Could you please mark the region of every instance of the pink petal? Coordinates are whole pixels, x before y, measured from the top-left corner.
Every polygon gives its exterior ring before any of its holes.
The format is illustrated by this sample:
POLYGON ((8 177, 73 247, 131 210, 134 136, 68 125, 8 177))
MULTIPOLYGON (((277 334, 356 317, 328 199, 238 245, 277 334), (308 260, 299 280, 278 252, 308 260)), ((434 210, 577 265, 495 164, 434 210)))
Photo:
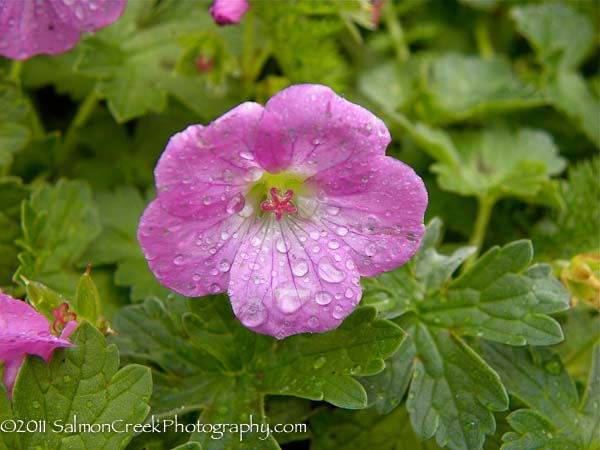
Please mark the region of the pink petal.
POLYGON ((72 325, 67 333, 64 332, 60 339, 50 333, 50 327, 46 318, 26 303, 4 294, 0 293, 0 360, 5 362, 3 382, 10 397, 17 372, 23 360, 25 354, 38 355, 48 361, 54 349, 58 347, 69 347, 74 345, 65 339, 72 329, 72 325))
POLYGON ((358 267, 361 276, 373 276, 393 269, 405 263, 412 257, 419 247, 424 230, 423 220, 427 204, 427 193, 423 182, 413 169, 396 159, 384 156, 379 156, 368 160, 351 160, 346 164, 337 166, 316 175, 306 181, 318 190, 320 203, 317 215, 325 226, 340 237, 346 250, 358 267))
POLYGON ((142 216, 138 233, 138 238, 150 267, 161 284, 187 296, 199 296, 224 292, 229 281, 229 270, 238 247, 249 225, 246 220, 253 212, 252 207, 246 203, 245 197, 252 183, 262 176, 263 170, 259 168, 253 152, 258 122, 264 107, 255 103, 245 103, 237 107, 206 127, 194 125, 172 137, 158 163, 155 172, 158 198, 150 204, 142 216))
POLYGON ((254 151, 258 122, 263 112, 263 107, 255 103, 247 102, 235 108, 207 126, 193 125, 172 137, 156 166, 155 173, 157 193, 165 208, 175 216, 202 219, 225 215, 232 202, 248 189, 249 184, 259 179, 262 175, 263 171, 255 160, 254 151))
POLYGON ((362 294, 358 272, 352 260, 343 248, 330 245, 336 238, 326 228, 318 226, 308 220, 288 217, 278 222, 270 215, 255 223, 238 251, 232 268, 228 292, 236 315, 245 326, 253 331, 274 336, 279 339, 298 333, 309 332, 324 332, 337 327, 359 302, 362 294))
POLYGON ((175 291, 187 296, 194 297, 224 292, 229 282, 229 273, 237 251, 247 232, 250 222, 246 216, 245 209, 241 211, 243 215, 234 212, 201 219, 182 219, 169 213, 160 198, 151 203, 142 216, 138 233, 138 238, 150 268, 160 283, 175 291))
POLYGON ((209 11, 218 25, 222 25, 235 24, 239 23, 249 8, 249 4, 248 0, 216 0, 209 9, 209 11))
POLYGON ((32 0, 0 0, 0 54, 9 58, 22 60, 38 54, 55 54, 67 51, 76 45, 81 37, 81 31, 91 32, 114 22, 121 14, 125 6, 126 0, 48 0, 44 1, 32 0))
POLYGON ((390 135, 384 123, 369 111, 338 96, 328 87, 320 85, 303 84, 288 87, 271 98, 265 106, 265 113, 261 121, 259 137, 257 144, 257 158, 262 167, 271 172, 288 171, 311 175, 342 163, 349 159, 358 157, 366 159, 385 154, 385 149, 390 140, 390 135))

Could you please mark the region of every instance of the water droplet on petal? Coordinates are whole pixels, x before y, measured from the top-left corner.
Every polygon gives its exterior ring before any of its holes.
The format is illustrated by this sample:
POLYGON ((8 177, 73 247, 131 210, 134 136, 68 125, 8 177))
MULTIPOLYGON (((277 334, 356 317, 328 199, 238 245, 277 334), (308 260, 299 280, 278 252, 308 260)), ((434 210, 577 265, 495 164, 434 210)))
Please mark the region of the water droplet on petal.
POLYGON ((330 259, 324 257, 318 264, 318 273, 320 278, 327 282, 332 283, 339 283, 344 280, 346 275, 343 271, 339 269, 332 263, 330 259))
POLYGON ((326 209, 327 214, 331 215, 329 216, 334 216, 338 214, 340 210, 341 209, 335 206, 328 206, 326 209))
POLYGON ((311 316, 308 322, 310 328, 316 328, 319 324, 319 319, 315 316, 311 316))
POLYGON ((337 249, 341 246, 340 245, 337 241, 333 241, 333 240, 328 243, 328 247, 331 249, 337 249))
POLYGON ((343 308, 339 305, 336 305, 333 310, 333 314, 332 314, 335 319, 342 319, 344 316, 344 312, 343 308))
POLYGON ((299 259, 293 262, 292 263, 292 271, 293 275, 300 277, 305 276, 308 272, 308 266, 307 262, 303 259, 299 259))
POLYGON ((277 240, 276 245, 276 250, 284 254, 288 252, 290 248, 290 246, 288 242, 281 238, 277 240))
POLYGON ((348 228, 345 227, 345 226, 341 226, 336 229, 336 233, 340 236, 346 236, 348 233, 348 228))
POLYGON ((354 261, 350 259, 347 259, 345 265, 348 270, 354 270, 356 267, 354 261))
POLYGON ((249 160, 249 161, 254 160, 254 155, 250 152, 246 150, 244 150, 240 152, 239 155, 242 159, 249 160))
POLYGON ((229 239, 230 236, 228 232, 226 231, 222 231, 220 235, 221 239, 221 240, 225 241, 229 239))
POLYGON ((230 270, 231 266, 231 265, 228 260, 223 259, 219 264, 219 270, 222 272, 227 272, 230 270))
POLYGON ((209 290, 212 294, 216 294, 222 291, 220 284, 214 283, 210 285, 209 290))
POLYGON ((376 252, 376 248, 375 244, 371 244, 368 244, 365 249, 365 254, 370 257, 374 256, 376 252))
POLYGON ((183 264, 184 258, 185 257, 181 254, 177 254, 179 255, 176 255, 173 261, 173 262, 175 265, 179 265, 183 264))
POLYGON ((259 168, 255 167, 249 169, 243 177, 245 181, 249 182, 253 182, 257 181, 261 178, 263 174, 263 170, 259 168))
POLYGON ((243 209, 245 204, 245 200, 244 196, 240 193, 238 193, 230 199, 226 206, 226 209, 227 213, 232 214, 239 212, 243 209))
POLYGON ((329 293, 324 291, 320 291, 315 294, 315 301, 320 305, 326 305, 332 302, 332 295, 329 293))
POLYGON ((250 327, 255 327, 262 324, 267 320, 268 316, 268 311, 262 303, 259 298, 248 299, 248 304, 241 310, 239 314, 240 320, 245 326, 250 327))
POLYGON ((346 298, 352 298, 354 294, 352 290, 349 287, 345 292, 345 294, 344 294, 346 298))

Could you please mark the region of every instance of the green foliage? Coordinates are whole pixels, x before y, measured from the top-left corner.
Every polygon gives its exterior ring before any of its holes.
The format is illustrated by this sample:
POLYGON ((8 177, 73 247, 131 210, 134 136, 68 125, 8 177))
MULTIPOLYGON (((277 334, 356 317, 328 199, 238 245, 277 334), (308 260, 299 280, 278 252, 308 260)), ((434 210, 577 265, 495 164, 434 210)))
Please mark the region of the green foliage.
MULTIPOLYGON (((0 444, 8 445, 13 441, 17 448, 62 449, 97 449, 102 448, 123 449, 133 436, 133 425, 141 423, 149 411, 148 401, 152 390, 151 371, 146 367, 131 364, 119 370, 119 358, 117 348, 113 345, 106 345, 101 334, 89 324, 83 322, 70 338, 76 347, 57 350, 48 366, 39 357, 27 357, 18 377, 13 393, 13 419, 26 421, 44 421, 46 429, 35 433, 9 433, 0 435, 0 444), (76 423, 93 425, 110 424, 123 425, 117 432, 105 430, 96 433, 68 426, 76 423), (128 431, 124 424, 131 424, 128 431)), ((0 391, 0 403, 4 397, 0 391)))
POLYGON ((560 342, 563 337, 559 324, 547 315, 567 308, 569 299, 565 290, 551 275, 551 267, 544 265, 530 266, 533 254, 530 242, 518 241, 499 248, 492 248, 475 262, 468 271, 454 280, 451 275, 474 250, 468 247, 460 248, 447 257, 435 249, 441 238, 439 221, 433 221, 428 227, 420 250, 406 266, 371 280, 366 284, 364 303, 376 306, 383 317, 393 318, 409 334, 383 372, 365 381, 371 402, 384 414, 398 406, 408 388, 407 408, 415 432, 423 440, 435 435, 438 445, 456 449, 480 449, 486 434, 494 433, 495 425, 492 411, 501 411, 508 407, 507 394, 497 374, 471 347, 469 338, 481 338, 513 345, 535 344, 544 345, 560 342))
POLYGON ((594 450, 599 448, 598 431, 600 424, 600 346, 595 346, 593 364, 584 393, 579 395, 572 380, 564 369, 558 356, 545 349, 518 349, 496 344, 484 343, 484 356, 500 374, 511 395, 526 405, 529 409, 518 409, 509 416, 508 420, 514 431, 503 435, 503 450, 522 450, 534 448, 586 450, 594 450))
POLYGON ((97 211, 92 201, 91 192, 88 186, 81 182, 60 180, 55 186, 44 185, 34 190, 29 200, 23 203, 21 213, 22 238, 16 242, 24 249, 19 255, 20 265, 15 275, 17 281, 21 275, 29 279, 39 281, 60 292, 68 294, 74 294, 73 288, 76 284, 80 274, 75 267, 86 248, 100 232, 100 223, 97 211))
MULTIPOLYGON (((295 396, 315 400, 323 400, 340 407, 352 409, 365 408, 367 400, 366 393, 354 376, 372 375, 384 369, 383 359, 394 353, 405 334, 395 325, 387 321, 375 320, 375 310, 371 308, 358 309, 338 329, 325 334, 295 336, 280 342, 271 337, 255 334, 241 326, 234 316, 228 303, 222 296, 200 300, 191 300, 185 305, 182 299, 169 299, 166 304, 157 299, 150 299, 141 305, 125 308, 114 318, 114 325, 119 334, 115 339, 123 355, 136 361, 151 362, 159 368, 154 375, 155 389, 152 401, 154 412, 165 418, 186 411, 202 411, 199 418, 202 423, 232 423, 241 418, 247 420, 252 413, 255 422, 265 423, 263 399, 266 394, 295 396)), ((236 448, 236 436, 228 436, 218 442, 211 441, 205 434, 190 435, 190 440, 202 442, 203 448, 236 448)), ((243 441, 250 446, 260 444, 259 435, 255 433, 243 441)), ((260 448, 275 448, 275 441, 271 438, 269 447, 264 442, 260 448)))
POLYGON ((253 1, 239 25, 217 26, 208 11, 211 1, 131 0, 119 21, 93 33, 83 33, 81 42, 66 53, 13 61, 0 57, 0 290, 25 299, 52 322, 52 311, 65 302, 85 323, 72 338, 77 347, 56 351, 49 367, 37 357, 27 357, 11 402, 0 384, 0 420, 80 417, 97 424, 113 418, 135 422, 178 419, 182 424, 303 423, 310 429, 272 434, 227 432, 220 439, 209 433, 178 432, 125 434, 0 433, 0 448, 165 450, 310 448, 318 449, 458 449, 463 450, 600 449, 592 431, 598 429, 599 315, 597 256, 600 249, 600 116, 598 50, 599 2, 462 0, 456 1, 253 1), (296 336, 280 341, 250 332, 239 324, 225 298, 183 299, 159 284, 149 269, 136 237, 140 215, 154 194, 153 169, 170 136, 193 123, 207 124, 244 101, 266 102, 275 92, 293 83, 323 83, 382 118, 393 136, 386 155, 401 158, 424 179, 430 197, 426 220, 440 215, 448 231, 441 241, 441 221, 431 220, 419 253, 405 266, 363 281, 362 306, 337 329, 325 334, 296 336), (116 350, 91 325, 101 329, 120 349, 123 363, 142 363, 120 369, 116 350), (586 301, 577 301, 574 283, 585 287, 586 301))

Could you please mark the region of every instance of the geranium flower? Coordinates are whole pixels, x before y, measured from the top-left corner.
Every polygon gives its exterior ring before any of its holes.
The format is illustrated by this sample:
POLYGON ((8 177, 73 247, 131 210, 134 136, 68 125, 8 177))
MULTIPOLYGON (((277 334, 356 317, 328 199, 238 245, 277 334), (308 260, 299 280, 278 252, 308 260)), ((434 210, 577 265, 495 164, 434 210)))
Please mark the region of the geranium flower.
POLYGON ((66 52, 75 46, 81 38, 81 31, 91 32, 111 24, 119 18, 126 4, 125 0, 0 0, 0 55, 13 59, 22 60, 40 54, 56 54, 66 52))
POLYGON ((25 302, 13 298, 0 292, 0 363, 4 362, 3 384, 9 396, 12 397, 12 391, 18 371, 24 359, 25 354, 38 355, 48 362, 54 349, 58 347, 70 347, 74 345, 66 340, 78 324, 72 320, 65 324, 60 337, 54 336, 50 331, 50 324, 46 318, 25 302))
POLYGON ((138 237, 151 269, 162 284, 186 296, 198 296, 228 292, 235 314, 247 328, 279 338, 302 332, 323 332, 337 327, 359 302, 361 295, 360 276, 373 276, 403 264, 417 251, 424 230, 423 221, 427 195, 423 182, 409 166, 384 154, 390 135, 384 123, 369 111, 338 96, 327 86, 304 84, 289 87, 272 97, 264 107, 252 102, 243 103, 207 126, 193 125, 171 138, 155 169, 157 197, 147 208, 141 218, 138 237))
POLYGON ((209 9, 209 11, 218 25, 238 24, 249 8, 249 4, 248 0, 216 0, 209 9))

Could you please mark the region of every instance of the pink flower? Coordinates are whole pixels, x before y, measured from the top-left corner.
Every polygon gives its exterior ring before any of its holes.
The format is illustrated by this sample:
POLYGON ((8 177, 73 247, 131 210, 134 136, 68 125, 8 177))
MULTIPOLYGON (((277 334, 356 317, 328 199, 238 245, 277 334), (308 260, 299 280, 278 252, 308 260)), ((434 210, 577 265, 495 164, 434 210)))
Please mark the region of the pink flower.
POLYGON ((56 54, 66 52, 76 45, 81 38, 81 31, 91 32, 111 24, 119 18, 125 6, 127 0, 0 0, 0 55, 13 59, 22 60, 40 54, 56 54))
POLYGON ((209 9, 209 11, 218 25, 238 24, 249 8, 248 0, 216 0, 209 9))
POLYGON ((13 298, 5 294, 0 293, 0 362, 4 362, 3 383, 9 396, 12 397, 12 391, 18 371, 26 354, 37 355, 48 361, 54 349, 58 347, 70 347, 74 345, 66 340, 78 324, 74 321, 68 322, 62 331, 60 338, 51 334, 48 320, 25 302, 13 298))
POLYGON ((360 276, 372 276, 404 264, 417 251, 424 230, 423 221, 427 195, 423 182, 409 166, 384 154, 391 137, 384 123, 369 111, 338 96, 327 86, 305 84, 292 86, 278 93, 263 106, 249 102, 240 105, 207 126, 193 125, 171 138, 155 169, 158 197, 148 206, 141 219, 138 237, 151 269, 162 284, 186 296, 200 296, 228 291, 235 314, 247 328, 279 338, 303 332, 323 332, 337 327, 359 302, 361 297, 360 276))

